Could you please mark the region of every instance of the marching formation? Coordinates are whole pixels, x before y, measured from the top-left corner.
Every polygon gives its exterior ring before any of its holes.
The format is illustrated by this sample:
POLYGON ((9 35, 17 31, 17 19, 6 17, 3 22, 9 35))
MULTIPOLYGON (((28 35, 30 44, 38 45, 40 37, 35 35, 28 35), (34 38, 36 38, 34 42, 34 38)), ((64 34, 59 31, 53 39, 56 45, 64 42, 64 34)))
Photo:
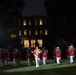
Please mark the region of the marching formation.
MULTIPOLYGON (((33 64, 33 58, 35 61, 36 67, 37 69, 40 65, 39 66, 41 60, 44 66, 45 65, 46 65, 48 57, 48 55, 49 53, 47 48, 45 47, 44 46, 41 50, 37 45, 36 48, 32 50, 31 48, 28 48, 25 54, 25 58, 27 58, 27 65, 30 66, 33 64)), ((12 57, 13 65, 13 66, 18 67, 16 66, 20 65, 21 56, 21 52, 17 49, 14 49, 12 52, 8 49, 2 49, 4 50, 0 49, 0 67, 2 67, 6 65, 10 65, 10 61, 12 57)), ((67 58, 69 62, 70 63, 74 63, 74 59, 76 51, 73 45, 69 45, 71 46, 68 46, 67 51, 66 49, 67 58)), ((61 62, 60 63, 62 55, 62 49, 61 51, 60 47, 55 47, 53 51, 52 52, 52 53, 54 57, 55 63, 60 64, 61 62)))
POLYGON ((2 67, 6 65, 10 65, 10 61, 12 57, 13 62, 13 66, 18 66, 20 63, 21 53, 18 49, 14 49, 11 54, 11 51, 8 49, 2 49, 4 50, 0 49, 0 67, 2 67))

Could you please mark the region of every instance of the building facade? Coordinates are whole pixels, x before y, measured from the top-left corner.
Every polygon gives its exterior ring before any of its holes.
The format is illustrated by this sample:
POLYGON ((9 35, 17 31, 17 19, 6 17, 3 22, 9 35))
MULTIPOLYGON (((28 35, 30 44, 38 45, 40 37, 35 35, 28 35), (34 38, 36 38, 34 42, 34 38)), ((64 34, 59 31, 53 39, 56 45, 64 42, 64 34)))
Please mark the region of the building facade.
POLYGON ((48 31, 47 18, 47 16, 26 16, 24 17, 19 19, 18 21, 19 21, 17 29, 17 32, 16 33, 12 33, 10 34, 11 38, 17 38, 21 40, 22 49, 23 48, 28 48, 29 47, 34 48, 36 45, 37 42, 39 45, 39 47, 41 47, 45 46, 46 41, 47 43, 48 31))

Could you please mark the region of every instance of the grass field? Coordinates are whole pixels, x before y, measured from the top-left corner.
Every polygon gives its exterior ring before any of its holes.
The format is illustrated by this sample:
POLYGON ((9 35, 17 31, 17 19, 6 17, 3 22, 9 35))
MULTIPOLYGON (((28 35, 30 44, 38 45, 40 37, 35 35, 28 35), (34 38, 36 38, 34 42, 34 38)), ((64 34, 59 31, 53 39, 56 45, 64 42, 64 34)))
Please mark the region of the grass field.
POLYGON ((68 60, 62 60, 60 65, 57 65, 56 62, 55 64, 53 60, 47 60, 47 64, 45 65, 42 64, 42 62, 40 62, 40 67, 38 68, 35 67, 35 61, 33 61, 33 65, 31 66, 27 66, 27 61, 21 61, 21 62, 20 66, 15 67, 11 64, 13 64, 12 61, 10 66, 8 66, 0 67, 0 75, 76 75, 76 60, 75 63, 71 64, 68 62, 66 61, 68 60))

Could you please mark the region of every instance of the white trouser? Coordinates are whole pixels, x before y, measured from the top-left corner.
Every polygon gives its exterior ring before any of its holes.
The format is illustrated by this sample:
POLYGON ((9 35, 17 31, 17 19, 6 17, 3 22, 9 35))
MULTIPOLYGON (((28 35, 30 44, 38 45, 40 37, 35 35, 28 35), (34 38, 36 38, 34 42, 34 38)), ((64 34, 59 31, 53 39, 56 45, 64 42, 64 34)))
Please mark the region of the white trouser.
POLYGON ((74 56, 70 56, 70 63, 73 63, 74 62, 73 57, 74 59, 74 56))
POLYGON ((10 65, 10 58, 8 58, 8 65, 10 65))
POLYGON ((16 59, 17 65, 20 65, 20 59, 18 59, 20 58, 16 59))
POLYGON ((17 59, 13 59, 13 66, 17 66, 17 59))
POLYGON ((2 60, 0 58, 0 67, 2 67, 2 60))
POLYGON ((43 58, 43 63, 45 66, 47 58, 43 58))
POLYGON ((28 64, 28 65, 32 65, 32 59, 31 58, 27 58, 28 64))
POLYGON ((57 57, 56 56, 56 60, 57 64, 61 64, 60 63, 61 58, 57 57))
POLYGON ((36 68, 39 67, 40 58, 36 57, 35 56, 36 68))
POLYGON ((6 57, 5 59, 5 65, 9 64, 8 63, 8 61, 6 57))

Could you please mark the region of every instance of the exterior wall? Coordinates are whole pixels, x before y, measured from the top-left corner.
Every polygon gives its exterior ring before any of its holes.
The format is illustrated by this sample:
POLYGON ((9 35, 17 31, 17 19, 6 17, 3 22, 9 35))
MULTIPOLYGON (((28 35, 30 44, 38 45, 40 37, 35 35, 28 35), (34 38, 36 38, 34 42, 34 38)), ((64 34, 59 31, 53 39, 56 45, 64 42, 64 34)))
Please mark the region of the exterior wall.
POLYGON ((30 47, 34 48, 35 47, 35 43, 38 42, 39 43, 39 47, 43 47, 44 46, 44 42, 46 38, 48 35, 48 31, 47 20, 47 16, 26 16, 24 17, 19 19, 18 30, 17 36, 20 40, 21 38, 21 44, 23 48, 27 48, 30 47))

